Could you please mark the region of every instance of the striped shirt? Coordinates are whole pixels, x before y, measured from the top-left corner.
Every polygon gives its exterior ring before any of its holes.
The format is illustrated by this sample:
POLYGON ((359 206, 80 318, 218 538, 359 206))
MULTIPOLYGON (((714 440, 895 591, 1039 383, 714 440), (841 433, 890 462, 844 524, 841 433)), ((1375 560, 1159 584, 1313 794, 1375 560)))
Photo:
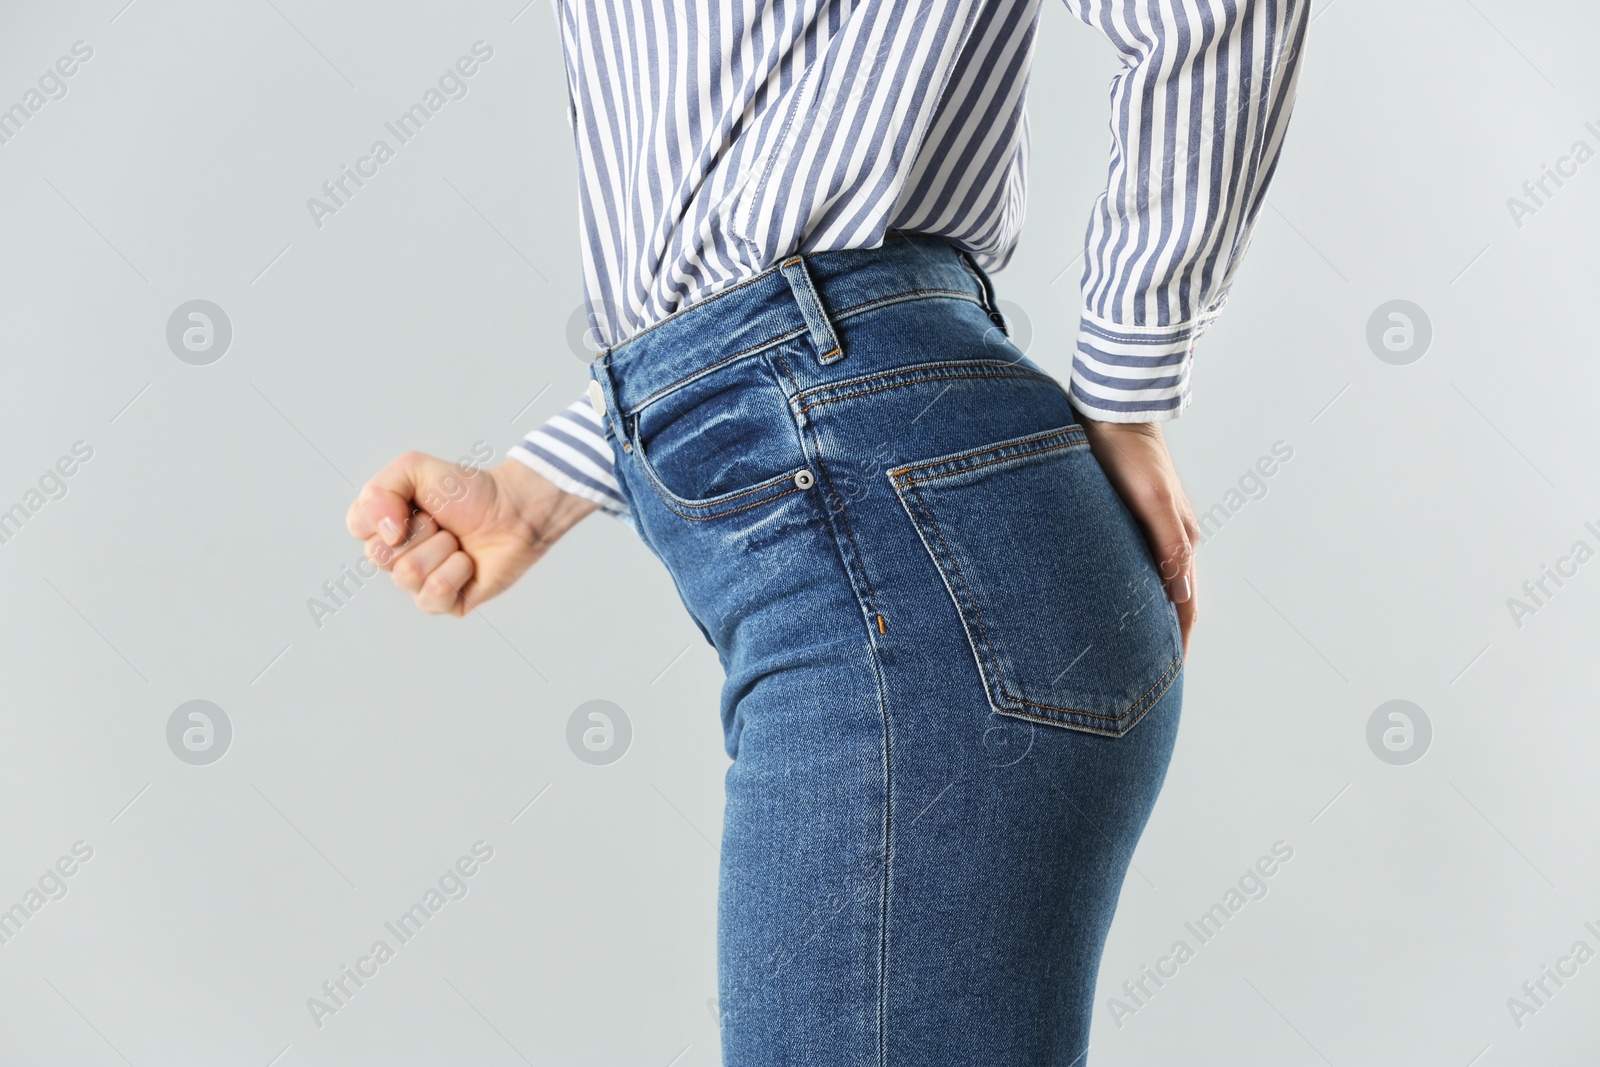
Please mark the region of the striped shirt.
MULTIPOLYGON (((607 347, 798 252, 877 246, 889 229, 945 236, 993 272, 1010 260, 1024 213, 1028 154, 1027 85, 1041 0, 556 0, 578 163, 584 287, 593 337, 607 347)), ((1105 33, 1124 64, 1112 83, 1109 182, 1089 215, 1084 247, 1080 317, 1068 388, 1083 415, 1108 422, 1174 419, 1188 405, 1193 344, 1222 308, 1275 167, 1294 98, 1310 0, 1063 0, 1074 16, 1105 33)), ((618 513, 625 510, 597 413, 583 397, 530 433, 510 453, 564 488, 618 513)))

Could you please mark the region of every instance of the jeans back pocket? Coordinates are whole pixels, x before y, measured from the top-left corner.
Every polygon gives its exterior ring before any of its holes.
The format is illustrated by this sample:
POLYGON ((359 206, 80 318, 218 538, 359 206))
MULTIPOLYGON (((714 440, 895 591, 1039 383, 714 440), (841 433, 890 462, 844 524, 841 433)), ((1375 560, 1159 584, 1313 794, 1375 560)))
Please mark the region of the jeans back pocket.
POLYGON ((993 708, 998 713, 1099 734, 1121 736, 1134 726, 1175 681, 1182 666, 1181 638, 1176 616, 1141 531, 1094 458, 1081 425, 1075 425, 894 468, 887 475, 949 591, 964 626, 993 708))

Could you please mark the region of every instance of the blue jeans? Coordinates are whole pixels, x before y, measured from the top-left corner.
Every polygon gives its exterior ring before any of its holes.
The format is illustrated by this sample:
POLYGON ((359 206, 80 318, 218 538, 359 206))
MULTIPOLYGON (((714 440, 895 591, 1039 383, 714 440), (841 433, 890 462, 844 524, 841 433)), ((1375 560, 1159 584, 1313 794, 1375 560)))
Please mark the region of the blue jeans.
POLYGON ((1085 1064, 1098 962, 1130 859, 1164 778, 1179 721, 1182 658, 1179 625, 1140 530, 1095 461, 1064 390, 1008 340, 987 276, 951 245, 930 237, 892 235, 882 248, 797 256, 610 349, 595 361, 620 483, 641 536, 668 568, 687 610, 717 651, 727 676, 720 707, 729 757, 719 896, 719 999, 724 1061, 730 1067, 1064 1067, 1085 1064))

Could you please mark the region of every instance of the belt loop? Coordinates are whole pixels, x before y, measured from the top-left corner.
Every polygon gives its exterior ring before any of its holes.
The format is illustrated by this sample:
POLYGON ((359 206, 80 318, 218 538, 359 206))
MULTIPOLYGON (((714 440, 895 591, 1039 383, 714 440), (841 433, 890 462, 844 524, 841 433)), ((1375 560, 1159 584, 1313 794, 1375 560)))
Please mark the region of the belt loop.
POLYGON ((803 257, 797 254, 782 262, 780 269, 794 293, 807 324, 821 364, 830 364, 843 358, 844 354, 836 333, 821 302, 803 257))
POLYGON ((963 265, 974 276, 980 287, 982 305, 993 323, 998 326, 1009 338, 1011 332, 999 308, 992 282, 988 275, 977 263, 974 257, 965 250, 956 248, 963 265))

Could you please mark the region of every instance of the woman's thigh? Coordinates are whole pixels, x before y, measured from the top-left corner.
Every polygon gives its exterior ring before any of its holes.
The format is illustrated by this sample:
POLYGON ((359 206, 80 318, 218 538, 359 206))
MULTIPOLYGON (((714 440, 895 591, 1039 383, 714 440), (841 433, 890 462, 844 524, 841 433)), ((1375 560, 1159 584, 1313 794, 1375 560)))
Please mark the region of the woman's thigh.
POLYGON ((801 339, 699 380, 643 422, 632 461, 619 467, 645 538, 669 566, 687 607, 716 646, 727 671, 722 711, 729 755, 719 908, 719 1006, 726 1064, 986 1064, 1037 1067, 1083 1063, 1101 949, 1129 863, 1166 771, 1178 723, 1182 671, 1176 620, 1136 526, 1098 467, 1060 387, 1007 344, 995 344, 987 318, 959 301, 908 301, 839 324, 846 360, 824 367, 801 339), (816 479, 780 493, 784 472, 802 467, 816 479))
POLYGON ((863 644, 752 690, 739 756, 728 772, 719 909, 719 997, 725 1064, 903 1065, 992 1064, 998 1067, 1052 1067, 1084 1063, 1099 958, 1133 850, 1161 783, 1177 730, 1181 682, 1170 687, 1132 731, 1116 739, 1010 718, 992 712, 977 685, 950 684, 949 673, 920 657, 905 658, 863 644), (875 684, 873 659, 883 660, 884 692, 875 684))

